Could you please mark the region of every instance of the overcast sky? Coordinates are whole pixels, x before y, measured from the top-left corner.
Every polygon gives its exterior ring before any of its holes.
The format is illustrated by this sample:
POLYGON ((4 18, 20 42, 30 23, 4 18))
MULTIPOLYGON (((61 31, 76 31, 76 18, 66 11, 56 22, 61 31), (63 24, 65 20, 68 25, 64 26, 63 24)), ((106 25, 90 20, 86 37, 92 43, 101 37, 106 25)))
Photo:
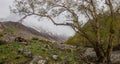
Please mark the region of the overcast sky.
MULTIPOLYGON (((51 31, 53 33, 61 35, 65 35, 70 36, 74 35, 75 32, 69 27, 61 26, 56 26, 51 22, 50 21, 50 20, 45 19, 45 18, 40 20, 39 22, 38 19, 39 18, 29 17, 23 21, 26 21, 22 23, 28 26, 34 26, 38 28, 36 29, 40 29, 41 27, 46 30, 51 31)), ((0 18, 5 18, 9 20, 15 21, 19 20, 19 16, 14 14, 10 14, 10 11, 9 6, 12 5, 14 0, 0 0, 0 18)), ((58 18, 54 18, 58 21, 64 21, 65 19, 64 15, 67 13, 63 13, 61 16, 58 17, 60 18, 56 17, 58 18)), ((101 8, 103 5, 104 1, 102 0, 98 0, 98 3, 101 5, 97 8, 101 8)), ((81 15, 80 18, 81 21, 85 22, 88 20, 86 19, 85 18, 85 17, 81 15)), ((115 0, 117 1, 119 0, 115 0)))
MULTIPOLYGON (((61 26, 56 26, 51 22, 49 21, 51 20, 43 19, 40 21, 38 21, 38 18, 31 17, 27 17, 29 18, 25 19, 25 22, 22 23, 28 26, 34 26, 38 28, 36 29, 40 29, 41 27, 46 30, 51 31, 53 33, 61 35, 65 35, 70 36, 74 35, 74 31, 69 27, 61 26)), ((9 6, 12 5, 12 4, 14 0, 0 0, 0 18, 5 18, 9 20, 15 21, 19 20, 19 16, 14 14, 10 14, 9 6)), ((58 21, 59 20, 60 21, 64 21, 65 19, 64 15, 66 13, 63 13, 63 15, 62 15, 58 18, 54 18, 58 21)), ((85 18, 85 17, 81 15, 80 17, 80 21, 81 20, 85 22, 88 20, 86 19, 85 18)))
MULTIPOLYGON (((52 31, 54 33, 62 35, 72 36, 74 33, 74 32, 70 27, 58 26, 53 25, 53 23, 48 20, 44 20, 46 19, 40 21, 36 20, 38 19, 33 17, 29 17, 26 19, 25 20, 24 24, 30 26, 34 26, 38 28, 39 29, 41 27, 46 30, 52 31)), ((5 18, 11 20, 17 20, 18 18, 18 16, 16 15, 10 14, 9 6, 12 5, 12 4, 14 0, 0 0, 0 18, 5 18)), ((57 20, 61 20, 61 18, 57 18, 57 20)), ((63 17, 62 19, 64 19, 63 17)))
POLYGON ((0 18, 5 18, 10 15, 9 6, 11 3, 12 5, 12 1, 14 0, 0 0, 0 18))

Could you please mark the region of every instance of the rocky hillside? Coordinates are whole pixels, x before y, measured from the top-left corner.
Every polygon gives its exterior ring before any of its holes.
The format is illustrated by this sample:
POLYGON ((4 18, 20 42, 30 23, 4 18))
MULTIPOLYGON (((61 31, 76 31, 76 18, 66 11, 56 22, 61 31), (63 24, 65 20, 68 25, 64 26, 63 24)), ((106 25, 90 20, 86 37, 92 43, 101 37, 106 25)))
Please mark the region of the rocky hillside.
POLYGON ((64 44, 60 44, 55 42, 54 43, 53 40, 58 42, 62 42, 64 40, 63 36, 60 36, 54 35, 51 33, 49 33, 44 30, 41 31, 43 32, 39 32, 34 29, 33 29, 29 27, 27 27, 19 23, 15 22, 1 22, 0 25, 0 64, 75 64, 73 63, 78 64, 79 62, 79 60, 75 60, 79 58, 80 58, 77 53, 75 47, 64 44), (16 42, 16 38, 18 38, 18 36, 20 40, 22 39, 23 41, 17 41, 16 42), (51 40, 52 40, 52 41, 48 41, 51 40))
MULTIPOLYGON (((93 64, 97 64, 95 63, 96 59, 96 55, 93 49, 94 48, 89 48, 77 47, 69 45, 64 44, 60 44, 52 42, 49 41, 32 39, 33 40, 29 40, 26 42, 8 42, 0 41, 1 45, 0 43, 0 64, 93 64), (91 61, 88 63, 87 62, 87 61, 91 61)), ((120 64, 120 59, 119 61, 120 57, 120 51, 117 51, 113 52, 111 59, 113 63, 114 64, 120 64)))
POLYGON ((33 40, 30 40, 26 42, 4 42, 0 44, 0 64, 72 64, 76 63, 74 64, 79 64, 79 60, 75 60, 80 58, 76 52, 77 49, 74 49, 76 48, 68 45, 63 45, 63 44, 61 45, 57 43, 50 42, 50 41, 41 40, 37 40, 31 39, 33 40), (27 43, 29 44, 26 44, 27 43))
POLYGON ((49 31, 49 33, 45 30, 41 28, 41 31, 40 32, 32 28, 26 26, 20 23, 16 22, 12 22, 8 21, 10 22, 0 22, 0 35, 2 39, 8 41, 12 41, 17 37, 21 37, 26 39, 39 38, 45 39, 53 41, 62 42, 66 40, 66 38, 62 36, 59 36, 55 34, 51 34, 49 31))

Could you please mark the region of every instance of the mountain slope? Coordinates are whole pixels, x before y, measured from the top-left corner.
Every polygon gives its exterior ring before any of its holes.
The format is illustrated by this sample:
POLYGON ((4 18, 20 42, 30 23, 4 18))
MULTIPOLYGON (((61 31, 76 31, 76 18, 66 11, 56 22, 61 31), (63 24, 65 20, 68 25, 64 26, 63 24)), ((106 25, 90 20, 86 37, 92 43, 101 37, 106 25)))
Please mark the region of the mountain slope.
POLYGON ((23 25, 23 24, 16 22, 12 22, 8 21, 10 22, 0 22, 0 34, 1 38, 8 41, 12 41, 13 40, 17 37, 21 37, 27 39, 31 39, 35 37, 38 38, 47 39, 53 41, 62 42, 66 39, 61 36, 55 35, 54 35, 49 32, 49 33, 43 29, 41 27, 42 30, 40 32, 34 29, 23 25))

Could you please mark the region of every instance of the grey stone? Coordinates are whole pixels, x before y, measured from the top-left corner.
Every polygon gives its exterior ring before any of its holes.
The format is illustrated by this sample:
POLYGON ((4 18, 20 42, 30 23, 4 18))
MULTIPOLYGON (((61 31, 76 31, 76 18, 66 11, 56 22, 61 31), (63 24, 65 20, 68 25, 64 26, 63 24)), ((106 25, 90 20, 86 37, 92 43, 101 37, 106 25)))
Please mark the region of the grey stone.
POLYGON ((47 60, 45 60, 41 57, 43 56, 38 55, 34 55, 33 58, 33 60, 28 64, 46 64, 47 62, 47 60))
POLYGON ((29 43, 25 42, 20 42, 18 43, 27 45, 29 43))
POLYGON ((58 55, 52 55, 52 57, 55 61, 56 60, 58 59, 58 55))
POLYGON ((111 56, 111 60, 113 63, 117 63, 120 62, 120 51, 114 51, 111 56))
POLYGON ((31 51, 27 50, 23 52, 23 55, 27 57, 32 57, 32 55, 31 51))
POLYGON ((46 64, 47 62, 47 60, 40 60, 36 63, 39 64, 46 64))
POLYGON ((85 56, 96 57, 96 54, 93 48, 88 48, 87 50, 86 48, 85 55, 85 56))
POLYGON ((22 49, 24 48, 18 48, 18 53, 22 54, 24 50, 22 49))

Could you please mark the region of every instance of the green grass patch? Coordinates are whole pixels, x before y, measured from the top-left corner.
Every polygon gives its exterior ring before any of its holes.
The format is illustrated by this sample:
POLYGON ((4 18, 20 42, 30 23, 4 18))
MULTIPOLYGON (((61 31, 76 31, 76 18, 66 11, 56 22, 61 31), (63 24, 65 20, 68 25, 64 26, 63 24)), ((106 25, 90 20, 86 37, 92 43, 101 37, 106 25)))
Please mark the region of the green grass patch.
MULTIPOLYGON (((73 51, 75 50, 70 48, 66 49, 62 49, 58 48, 58 45, 56 44, 50 43, 52 42, 41 40, 43 41, 39 40, 30 40, 29 42, 28 40, 28 45, 32 47, 30 49, 33 55, 39 55, 43 57, 43 58, 48 60, 48 64, 54 64, 64 62, 69 62, 69 64, 75 64, 73 63, 78 64, 79 64, 79 61, 75 59, 79 56, 76 56, 76 51, 73 51), (52 57, 52 55, 57 55, 60 57, 56 60, 55 61, 52 57)), ((11 43, 7 43, 3 45, 0 45, 0 64, 4 63, 5 64, 9 64, 7 63, 12 64, 20 64, 25 62, 31 59, 26 57, 25 57, 21 54, 18 53, 18 48, 24 48, 22 49, 26 50, 26 45, 18 43, 19 42, 9 42, 11 43)))
POLYGON ((30 58, 27 58, 20 54, 18 54, 18 48, 20 47, 24 47, 24 46, 16 42, 10 42, 12 43, 7 43, 3 45, 0 45, 0 63, 3 64, 1 63, 6 64, 19 64, 24 62, 28 60, 30 58))

